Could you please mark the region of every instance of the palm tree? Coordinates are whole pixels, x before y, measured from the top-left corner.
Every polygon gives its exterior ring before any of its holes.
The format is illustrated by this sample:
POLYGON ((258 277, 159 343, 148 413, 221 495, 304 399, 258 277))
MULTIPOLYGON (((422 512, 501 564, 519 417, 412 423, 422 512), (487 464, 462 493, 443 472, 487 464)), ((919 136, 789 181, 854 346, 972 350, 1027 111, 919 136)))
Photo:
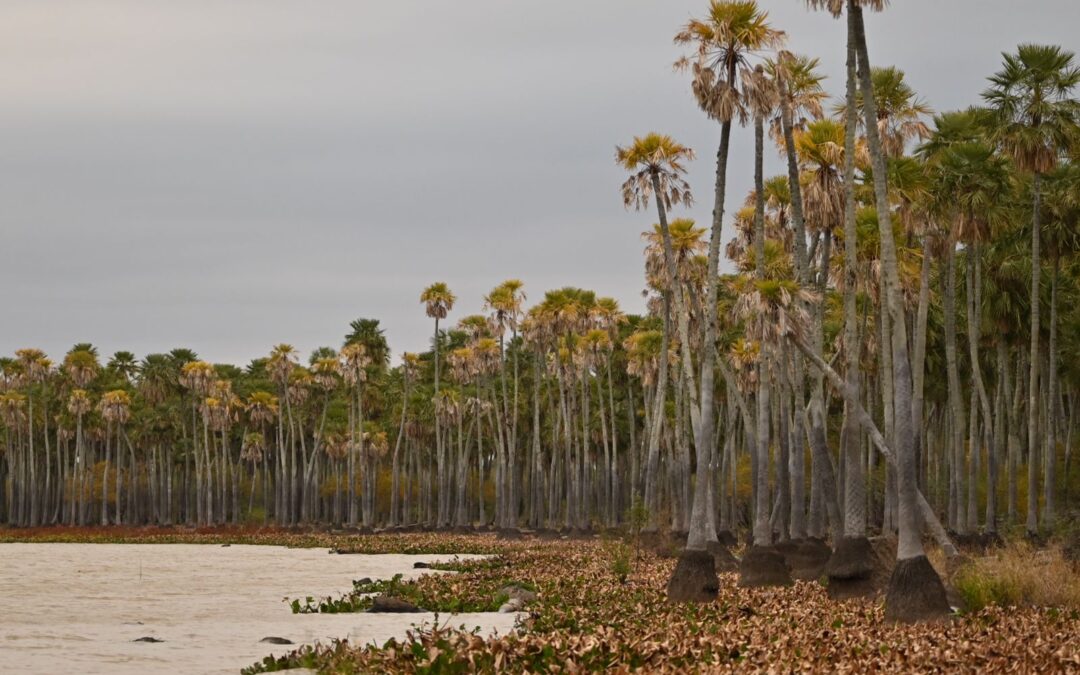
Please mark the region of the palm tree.
MULTIPOLYGON (((979 295, 981 291, 981 260, 980 245, 989 240, 991 228, 1002 216, 1007 204, 1000 199, 1010 191, 1010 174, 1006 159, 995 154, 993 148, 982 143, 960 143, 941 153, 936 166, 939 177, 934 193, 945 203, 940 207, 954 223, 946 251, 948 271, 945 310, 947 340, 946 347, 955 353, 955 346, 950 344, 955 337, 955 242, 963 242, 967 247, 966 299, 969 353, 973 383, 987 430, 993 417, 990 400, 983 378, 978 346, 982 336, 979 295)), ((956 421, 962 419, 958 376, 954 354, 949 367, 950 395, 956 421)), ((993 453, 990 453, 990 480, 988 484, 988 500, 993 504, 994 480, 993 453)), ((969 441, 973 464, 977 457, 979 441, 972 437, 969 441)), ((973 509, 969 509, 967 522, 960 527, 971 527, 977 516, 973 509)), ((989 531, 995 531, 993 508, 987 526, 989 531)), ((962 426, 957 422, 953 429, 962 437, 962 426)), ((973 496, 977 486, 973 483, 967 486, 973 496)), ((994 445, 991 437, 990 448, 994 445)))
MULTIPOLYGON (((1045 528, 1054 524, 1056 503, 1057 403, 1061 398, 1058 362, 1059 284, 1061 273, 1062 259, 1069 257, 1080 249, 1080 166, 1074 160, 1063 164, 1047 176, 1045 204, 1047 215, 1040 238, 1052 260, 1048 357, 1048 398, 1050 403, 1046 409, 1046 454, 1044 464, 1044 501, 1042 522, 1045 528)), ((1064 440, 1067 446, 1071 441, 1067 434, 1064 440)))
MULTIPOLYGON (((454 305, 456 297, 444 282, 436 282, 425 288, 420 297, 420 301, 424 303, 427 316, 434 319, 434 336, 433 340, 434 358, 434 395, 438 398, 440 391, 440 344, 439 321, 445 318, 454 305)), ((449 513, 449 499, 447 479, 443 469, 445 462, 445 449, 443 445, 439 416, 437 414, 435 421, 436 450, 439 468, 438 473, 439 505, 437 517, 439 527, 448 525, 449 513)))
POLYGON ((356 498, 356 476, 358 468, 363 470, 364 459, 363 428, 364 415, 363 398, 363 389, 368 377, 368 368, 370 361, 365 344, 358 342, 352 342, 343 346, 340 353, 341 365, 340 370, 345 383, 352 391, 349 406, 349 437, 347 463, 347 484, 346 497, 348 505, 348 524, 355 527, 358 519, 358 504, 356 498), (356 457, 358 449, 361 457, 356 457))
POLYGON ((243 458, 253 462, 253 482, 249 499, 249 514, 251 509, 255 487, 254 483, 257 475, 257 466, 258 462, 264 462, 262 495, 264 515, 264 524, 268 517, 270 509, 268 485, 270 478, 270 469, 265 464, 266 443, 264 429, 266 425, 280 419, 278 398, 269 392, 263 391, 255 391, 250 394, 244 405, 250 423, 256 426, 258 431, 244 436, 243 458))
MULTIPOLYGON (((844 471, 843 536, 834 542, 834 550, 825 568, 830 594, 836 596, 847 592, 853 595, 870 594, 871 590, 863 590, 865 580, 873 574, 871 547, 866 535, 867 516, 865 479, 861 457, 862 445, 854 407, 850 400, 845 398, 840 440, 844 471)), ((843 341, 845 356, 845 385, 855 400, 860 398, 860 371, 861 351, 857 313, 858 276, 857 223, 855 187, 856 122, 858 109, 857 60, 853 23, 849 19, 845 69, 844 174, 844 264, 842 280, 844 315, 843 341)), ((834 0, 830 9, 836 17, 844 0, 834 0)))
MULTIPOLYGON (((692 391, 691 412, 699 421, 694 425, 699 466, 706 466, 704 459, 712 446, 715 432, 714 379, 716 352, 718 273, 726 188, 726 175, 732 121, 737 119, 744 123, 751 112, 738 86, 739 79, 746 79, 754 69, 754 59, 780 44, 785 35, 769 26, 767 13, 761 11, 753 0, 723 2, 711 0, 707 14, 703 19, 692 19, 674 37, 676 44, 692 46, 691 53, 678 61, 675 66, 691 70, 692 88, 699 105, 708 116, 721 123, 721 136, 717 154, 713 217, 705 276, 706 288, 703 303, 705 310, 703 320, 703 350, 700 366, 700 395, 692 391)), ((688 547, 703 548, 707 542, 715 541, 715 532, 707 532, 705 481, 698 480, 701 489, 695 492, 688 547)), ((687 378, 692 388, 693 378, 687 378)))
POLYGON ((216 375, 212 364, 204 361, 188 361, 181 367, 178 381, 191 394, 192 438, 192 450, 189 456, 195 456, 195 491, 196 517, 198 524, 203 525, 208 523, 210 516, 206 509, 207 501, 206 497, 210 494, 210 467, 205 460, 208 443, 209 431, 206 419, 203 415, 203 424, 202 445, 199 444, 198 423, 198 410, 209 394, 216 375))
POLYGON ((73 480, 77 487, 78 495, 72 495, 70 503, 71 522, 74 524, 76 520, 76 507, 80 506, 80 515, 84 497, 85 483, 88 479, 90 468, 86 460, 83 444, 83 421, 85 416, 92 408, 92 402, 88 392, 80 388, 75 388, 70 394, 67 406, 68 411, 76 417, 76 447, 74 459, 73 480))
POLYGON ((114 373, 124 381, 130 383, 138 373, 138 363, 134 354, 129 351, 116 351, 107 364, 106 368, 114 373))
POLYGON ((5 505, 8 522, 18 522, 20 509, 16 495, 21 495, 26 487, 19 478, 17 469, 18 465, 14 457, 16 449, 11 437, 13 429, 17 436, 21 434, 22 426, 27 420, 26 408, 27 404, 27 396, 15 391, 7 391, 0 394, 0 420, 4 422, 5 432, 5 450, 4 457, 8 466, 8 473, 12 480, 0 483, 0 487, 7 487, 6 493, 7 501, 5 505))
MULTIPOLYGON (((772 533, 768 479, 772 394, 772 374, 776 369, 769 340, 764 337, 768 330, 766 314, 760 313, 746 322, 754 340, 760 345, 756 383, 756 446, 755 451, 753 544, 741 561, 739 585, 748 586, 783 585, 791 582, 781 554, 772 547, 772 533)), ((744 78, 744 90, 747 106, 754 119, 755 135, 753 236, 754 242, 755 280, 759 283, 766 281, 765 194, 763 170, 764 120, 772 111, 776 98, 775 83, 766 76, 763 66, 758 66, 744 78)))
MULTIPOLYGON (((767 66, 777 85, 779 116, 775 117, 771 126, 772 136, 783 148, 787 161, 787 202, 790 206, 794 243, 793 247, 796 279, 805 286, 809 281, 804 204, 794 132, 805 129, 808 122, 807 118, 820 119, 822 115, 821 103, 825 95, 821 83, 824 78, 817 71, 819 60, 781 51, 767 66)), ((794 415, 793 442, 788 462, 791 479, 790 510, 790 534, 794 540, 803 540, 806 536, 805 503, 805 465, 803 449, 804 428, 802 415, 794 415)), ((802 375, 804 369, 800 358, 796 355, 794 365, 796 375, 794 385, 795 402, 801 406, 805 399, 805 379, 802 375)))
POLYGON ((1031 535, 1037 531, 1037 495, 1033 457, 1039 441, 1038 424, 1040 305, 1040 256, 1042 178, 1057 165, 1061 154, 1071 147, 1077 137, 1078 103, 1071 97, 1080 80, 1080 70, 1074 63, 1074 54, 1057 46, 1022 44, 1015 54, 1004 54, 1003 69, 990 78, 991 85, 982 95, 996 115, 993 137, 1011 158, 1019 170, 1032 176, 1031 309, 1028 404, 1029 489, 1026 528, 1031 535))
MULTIPOLYGON (((664 293, 665 302, 674 300, 678 342, 681 349, 681 368, 691 396, 692 410, 697 407, 697 393, 690 350, 692 342, 689 333, 690 314, 684 287, 679 281, 680 275, 671 230, 667 216, 671 206, 692 204, 692 195, 684 177, 686 171, 685 162, 694 158, 693 150, 680 144, 669 136, 651 133, 643 137, 635 137, 631 145, 616 148, 616 163, 632 174, 622 185, 624 207, 640 209, 648 208, 650 198, 655 200, 659 220, 658 229, 662 246, 664 293)), ((660 425, 654 422, 648 441, 649 470, 660 443, 660 425)), ((661 384, 653 404, 653 420, 659 419, 665 405, 666 387, 661 384)), ((695 533, 694 549, 703 549, 708 538, 699 539, 695 533)), ((695 431, 699 428, 698 417, 699 411, 693 410, 692 415, 695 431)), ((685 229, 685 223, 680 223, 680 233, 685 229)), ((651 477, 646 477, 647 493, 651 477)))
MULTIPOLYGON (((793 142, 799 163, 803 170, 801 180, 806 184, 800 191, 804 201, 805 224, 815 237, 815 249, 820 249, 821 268, 816 276, 816 291, 825 292, 828 276, 827 266, 832 257, 832 239, 844 218, 846 181, 842 180, 841 171, 850 153, 853 161, 861 159, 862 146, 853 145, 854 153, 847 152, 844 127, 834 120, 822 119, 809 122, 803 130, 793 134, 793 142)), ((811 386, 810 435, 814 476, 812 487, 809 535, 814 538, 823 538, 825 514, 836 532, 840 529, 839 506, 836 499, 835 478, 826 440, 823 383, 821 375, 817 372, 811 386)), ((819 304, 813 315, 812 345, 820 358, 824 351, 823 306, 819 304)), ((814 276, 808 265, 802 283, 810 285, 814 276)))
MULTIPOLYGON (((77 390, 85 389, 97 376, 100 370, 96 350, 90 345, 77 345, 66 354, 62 367, 64 372, 77 390)), ((78 432, 76 442, 76 459, 82 459, 84 463, 83 467, 84 473, 79 489, 79 501, 77 509, 77 515, 81 523, 86 520, 89 494, 92 489, 93 476, 92 472, 93 468, 86 458, 86 454, 83 446, 84 440, 84 433, 78 432)), ((82 414, 78 415, 79 429, 82 429, 82 414)))
MULTIPOLYGON (((34 348, 18 349, 15 355, 22 371, 21 378, 27 389, 28 412, 27 416, 28 426, 28 452, 26 464, 26 493, 22 496, 28 505, 24 512, 23 522, 32 526, 38 525, 40 500, 37 490, 36 470, 37 460, 34 443, 34 401, 33 388, 44 382, 51 368, 51 363, 42 350, 34 348)), ((45 419, 48 419, 47 409, 45 419)), ((46 441, 48 436, 46 428, 46 441)))
MULTIPOLYGON (((895 620, 919 620, 939 616, 949 612, 943 585, 927 559, 923 548, 919 523, 919 505, 912 411, 912 375, 907 343, 906 316, 904 308, 887 188, 886 157, 878 124, 880 119, 875 98, 863 19, 863 6, 879 11, 885 7, 885 0, 847 0, 849 53, 854 45, 866 136, 870 158, 881 245, 881 263, 891 330, 891 350, 897 467, 899 540, 897 565, 891 578, 886 600, 886 617, 895 620)), ((807 0, 810 7, 825 7, 836 17, 845 8, 840 0, 807 0)))
POLYGON ((519 376, 518 350, 515 345, 523 313, 522 306, 525 299, 522 280, 510 279, 501 284, 485 297, 485 308, 491 312, 489 326, 498 337, 500 358, 499 363, 502 397, 502 415, 506 425, 506 466, 502 469, 504 479, 499 487, 502 498, 498 501, 505 505, 501 527, 516 527, 518 513, 517 482, 517 447, 519 376), (515 347, 513 351, 513 399, 509 396, 506 373, 506 356, 505 333, 508 328, 511 332, 511 346, 515 347))
MULTIPOLYGON (((930 135, 930 130, 923 119, 933 113, 931 108, 921 100, 906 81, 904 72, 896 67, 876 67, 871 69, 871 79, 877 114, 877 127, 884 151, 889 158, 901 157, 911 141, 925 139, 930 135)), ((847 111, 846 103, 840 103, 833 110, 842 122, 846 119, 847 111)), ((856 110, 864 108, 861 91, 856 91, 856 110)), ((858 128, 862 128, 862 120, 857 118, 858 128)))
MULTIPOLYGON (((118 459, 120 455, 120 441, 123 434, 123 426, 130 417, 130 408, 131 402, 130 395, 124 390, 114 390, 105 393, 99 403, 99 410, 107 425, 104 467, 102 489, 101 524, 106 526, 109 522, 108 515, 108 479, 110 464, 111 433, 115 424, 116 434, 116 448, 118 459)), ((116 506, 117 522, 120 517, 120 503, 117 499, 116 506)), ((115 479, 120 482, 119 471, 115 479)))

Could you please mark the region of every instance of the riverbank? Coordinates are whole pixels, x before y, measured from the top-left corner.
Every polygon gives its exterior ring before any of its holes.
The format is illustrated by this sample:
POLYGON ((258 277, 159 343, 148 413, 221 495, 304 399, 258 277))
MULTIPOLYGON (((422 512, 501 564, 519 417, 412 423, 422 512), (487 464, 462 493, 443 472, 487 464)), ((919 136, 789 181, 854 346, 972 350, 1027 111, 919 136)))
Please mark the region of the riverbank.
MULTIPOLYGON (((536 592, 520 630, 493 638, 452 629, 418 630, 372 648, 351 640, 297 648, 268 662, 251 660, 249 672, 286 667, 320 668, 333 672, 415 672, 427 669, 440 670, 533 672, 572 668, 589 671, 613 669, 684 672, 688 669, 729 670, 765 669, 811 671, 932 671, 936 670, 1058 672, 1080 669, 1080 611, 1067 607, 991 605, 935 624, 899 625, 884 622, 881 599, 833 601, 818 581, 799 581, 788 587, 757 589, 738 588, 736 574, 721 573, 717 600, 699 605, 668 603, 664 589, 675 563, 674 550, 663 546, 636 550, 617 536, 560 538, 505 534, 395 533, 360 535, 327 532, 253 531, 164 531, 152 530, 1 530, 0 541, 17 537, 55 541, 128 541, 269 544, 330 549, 362 555, 398 551, 429 555, 443 551, 496 554, 498 564, 464 565, 456 576, 430 574, 403 583, 396 591, 424 609, 442 608, 483 596, 510 578, 536 592)), ((343 560, 359 556, 319 554, 343 560)))

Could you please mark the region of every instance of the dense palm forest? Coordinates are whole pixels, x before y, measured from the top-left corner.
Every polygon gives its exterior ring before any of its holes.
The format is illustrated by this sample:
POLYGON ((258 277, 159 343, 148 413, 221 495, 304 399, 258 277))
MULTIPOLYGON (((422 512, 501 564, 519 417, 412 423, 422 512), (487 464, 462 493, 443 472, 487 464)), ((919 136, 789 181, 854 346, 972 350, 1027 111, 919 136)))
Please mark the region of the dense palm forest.
MULTIPOLYGON (((632 523, 686 534, 688 553, 722 545, 717 533, 749 529, 754 539, 748 557, 767 569, 774 542, 830 539, 858 576, 860 547, 870 532, 897 532, 900 562, 923 560, 923 531, 951 551, 950 536, 1022 529, 1036 537, 1074 515, 1080 476, 1073 453, 1080 389, 1080 266, 1080 181, 1077 89, 1080 71, 1072 53, 1056 46, 1019 45, 988 78, 983 96, 966 110, 935 112, 897 67, 870 65, 863 9, 882 10, 881 0, 817 0, 808 4, 834 13, 847 37, 847 87, 827 92, 816 58, 784 50, 785 36, 752 1, 715 1, 673 35, 686 54, 677 64, 698 106, 719 130, 712 223, 696 223, 678 214, 696 199, 685 180, 696 153, 663 132, 613 140, 626 183, 600 186, 628 207, 627 228, 642 228, 647 312, 627 315, 613 299, 580 288, 532 289, 516 279, 498 283, 484 299, 484 314, 453 316, 457 297, 442 281, 422 290, 417 307, 433 322, 429 351, 394 357, 377 319, 357 319, 340 339, 305 356, 283 343, 245 366, 208 363, 187 347, 142 357, 78 344, 54 359, 30 347, 1 360, 2 520, 13 525, 240 524, 600 529, 632 523), (754 172, 756 189, 727 203, 728 170, 754 172), (728 157, 732 133, 754 133, 754 157, 728 157), (767 177, 762 166, 769 152, 785 160, 785 173, 767 177), (722 274, 721 254, 736 271, 722 274)), ((672 581, 672 596, 697 593, 672 581)), ((675 577, 694 565, 689 555, 675 577)))

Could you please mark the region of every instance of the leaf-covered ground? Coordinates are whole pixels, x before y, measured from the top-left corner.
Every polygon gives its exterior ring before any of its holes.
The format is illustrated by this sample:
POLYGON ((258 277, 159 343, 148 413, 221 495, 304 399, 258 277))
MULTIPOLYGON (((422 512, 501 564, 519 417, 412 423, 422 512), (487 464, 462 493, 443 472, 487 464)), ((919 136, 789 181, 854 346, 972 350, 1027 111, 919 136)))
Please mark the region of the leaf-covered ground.
POLYGON ((379 649, 356 649, 344 642, 300 650, 282 659, 254 665, 251 671, 306 666, 329 672, 403 672, 407 673, 641 671, 651 672, 798 671, 837 672, 1080 672, 1080 613, 1074 610, 1026 607, 991 607, 938 624, 906 626, 884 623, 880 601, 833 602, 817 582, 800 582, 786 589, 738 589, 735 575, 722 575, 718 600, 705 605, 676 605, 666 601, 663 590, 675 561, 643 551, 623 583, 618 564, 627 551, 618 542, 597 540, 503 541, 492 535, 417 534, 352 536, 331 533, 249 532, 192 532, 108 529, 95 531, 54 529, 38 531, 0 531, 0 541, 115 541, 237 543, 319 546, 360 553, 495 553, 499 558, 482 564, 464 564, 457 575, 430 575, 405 584, 401 593, 425 609, 438 610, 488 603, 494 591, 509 581, 537 589, 538 599, 527 607, 529 614, 518 633, 491 639, 456 631, 417 630, 404 642, 391 641, 379 649))

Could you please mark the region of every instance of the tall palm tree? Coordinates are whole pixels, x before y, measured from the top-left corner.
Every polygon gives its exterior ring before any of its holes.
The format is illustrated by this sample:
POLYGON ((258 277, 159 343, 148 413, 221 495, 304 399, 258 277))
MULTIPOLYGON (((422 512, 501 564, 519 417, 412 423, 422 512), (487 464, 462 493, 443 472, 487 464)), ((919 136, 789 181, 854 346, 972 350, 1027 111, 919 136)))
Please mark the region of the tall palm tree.
MULTIPOLYGON (((110 465, 111 432, 115 429, 116 433, 115 439, 117 456, 121 453, 120 442, 123 432, 123 426, 129 420, 131 400, 127 390, 115 390, 104 393, 99 404, 99 409, 102 417, 108 425, 107 429, 102 487, 101 525, 108 525, 108 480, 110 465)), ((118 499, 115 508, 118 521, 120 514, 120 503, 118 499)), ((115 480, 120 481, 119 471, 115 480)))
POLYGON ((27 419, 27 396, 15 391, 7 391, 0 394, 0 419, 3 423, 5 428, 5 449, 4 458, 8 466, 8 473, 11 478, 0 484, 5 489, 7 500, 5 507, 8 522, 19 522, 21 518, 21 509, 19 505, 17 496, 23 494, 27 486, 20 478, 18 470, 18 462, 15 458, 18 437, 22 432, 22 427, 27 419), (15 444, 12 438, 13 430, 16 435, 15 444))
POLYGON ((349 404, 349 438, 347 460, 347 483, 346 496, 348 507, 348 520, 350 527, 357 524, 359 514, 356 491, 356 479, 358 469, 364 471, 364 460, 363 425, 364 419, 363 396, 364 385, 367 381, 370 361, 365 345, 360 342, 351 342, 344 345, 340 353, 341 365, 340 370, 345 383, 352 392, 349 404))
MULTIPOLYGON (((713 216, 705 275, 706 287, 703 303, 705 309, 702 323, 703 345, 698 382, 700 393, 691 396, 691 411, 698 420, 695 425, 695 443, 699 467, 707 465, 706 456, 712 447, 715 432, 714 379, 716 360, 718 274, 726 189, 726 177, 732 121, 745 122, 751 112, 739 89, 739 79, 748 75, 765 52, 779 46, 785 35, 769 25, 768 16, 753 0, 727 1, 711 0, 705 18, 691 20, 674 37, 676 44, 691 46, 691 52, 675 64, 692 72, 692 88, 700 108, 710 117, 721 123, 721 136, 717 153, 713 216)), ((715 531, 708 532, 706 481, 699 481, 695 495, 687 548, 699 549, 715 539, 715 531)))
MULTIPOLYGON (((33 388, 44 382, 51 367, 51 363, 42 350, 34 348, 16 350, 16 357, 22 371, 21 377, 27 388, 28 414, 28 451, 26 464, 27 492, 22 496, 29 507, 24 512, 24 522, 35 527, 39 520, 40 497, 37 493, 36 465, 38 459, 35 452, 34 435, 34 395, 33 388)), ((47 409, 44 418, 48 419, 47 409)))
POLYGON ((506 465, 503 473, 504 479, 499 487, 503 498, 499 501, 505 505, 502 527, 516 527, 518 514, 517 479, 517 447, 519 380, 519 365, 517 343, 518 332, 523 315, 523 303, 526 297, 523 291, 524 283, 514 278, 503 282, 485 297, 485 308, 491 312, 489 325, 498 338, 500 355, 499 362, 502 414, 506 429, 506 465), (511 399, 507 386, 505 333, 508 329, 511 333, 511 346, 513 350, 513 395, 511 399))
POLYGON ((807 0, 810 7, 826 7, 835 17, 847 10, 849 50, 854 42, 857 79, 861 93, 864 126, 870 158, 880 237, 882 271, 886 288, 887 309, 891 323, 891 345, 898 490, 898 563, 890 582, 886 600, 886 617, 895 620, 919 620, 939 616, 948 612, 943 585, 927 559, 922 543, 919 519, 919 498, 912 418, 912 374, 907 342, 908 333, 888 196, 886 158, 878 125, 879 117, 874 92, 863 17, 864 6, 879 11, 885 8, 885 0, 847 0, 846 6, 839 0, 807 0))
MULTIPOLYGON (((446 318, 456 302, 456 297, 444 282, 434 282, 421 293, 420 300, 424 304, 427 316, 434 319, 434 335, 433 339, 434 359, 434 394, 437 399, 440 392, 440 344, 439 321, 446 318)), ((445 452, 440 426, 440 417, 436 414, 435 423, 435 430, 438 471, 439 507, 437 516, 438 526, 447 526, 449 521, 449 498, 446 474, 444 470, 445 460, 445 452)))
MULTIPOLYGON (((692 205, 692 195, 688 184, 683 177, 686 171, 685 162, 694 158, 693 150, 680 144, 669 136, 652 133, 642 137, 635 137, 631 145, 616 148, 616 163, 632 174, 622 185, 624 207, 647 208, 650 198, 654 199, 658 215, 665 284, 665 297, 674 301, 677 337, 681 351, 680 366, 691 396, 692 422, 696 432, 699 428, 700 410, 695 410, 697 403, 696 379, 691 355, 690 316, 685 290, 679 282, 680 277, 677 259, 667 214, 674 205, 692 205)), ((660 426, 655 422, 650 434, 648 454, 650 458, 655 455, 660 441, 660 426)), ((653 402, 653 420, 659 420, 665 401, 666 387, 662 386, 653 402)), ((703 549, 709 538, 696 532, 692 536, 694 549, 703 549)))
MULTIPOLYGON (((1002 219, 1007 205, 1000 197, 1010 192, 1010 174, 1007 160, 995 154, 990 146, 978 142, 957 144, 945 151, 935 165, 939 178, 934 192, 944 203, 941 208, 954 223, 947 248, 947 286, 949 290, 945 302, 947 331, 955 339, 955 243, 963 243, 967 246, 966 292, 969 356, 972 380, 987 430, 993 418, 990 399, 982 375, 979 345, 982 336, 980 304, 977 300, 981 291, 981 260, 980 245, 989 240, 992 226, 1002 219)), ((989 463, 991 472, 987 488, 990 514, 987 529, 995 532, 994 499, 994 459, 991 451, 989 463)), ((955 399, 952 404, 957 421, 964 418, 959 412, 959 380, 953 363, 949 368, 951 396, 955 399)), ((972 437, 969 441, 973 463, 980 444, 978 439, 972 437)), ((969 511, 966 527, 970 527, 977 514, 969 511)), ((961 425, 957 423, 953 427, 962 435, 961 425)), ((977 485, 971 484, 968 489, 975 492, 977 485)))
MULTIPOLYGON (((825 568, 830 594, 839 596, 845 589, 853 595, 869 594, 863 582, 873 574, 871 549, 866 534, 867 515, 865 479, 861 455, 862 445, 854 408, 850 400, 845 398, 840 442, 844 468, 843 536, 834 542, 834 550, 825 568)), ((845 356, 845 384, 854 400, 860 398, 860 373, 861 351, 857 314, 858 268, 855 177, 856 130, 858 88, 857 83, 857 54, 853 32, 853 22, 848 21, 845 70, 844 176, 844 263, 842 280, 844 316, 843 340, 845 356)), ((835 17, 843 0, 835 0, 832 9, 835 17)))
POLYGON ((72 476, 77 494, 73 494, 69 505, 71 522, 75 524, 76 520, 77 508, 81 508, 84 496, 85 485, 89 469, 85 454, 84 445, 83 420, 85 416, 92 408, 92 401, 88 392, 80 388, 75 388, 70 393, 67 405, 67 411, 76 418, 76 445, 72 476))
POLYGON ((209 521, 210 515, 207 510, 207 497, 210 487, 210 473, 211 469, 205 459, 207 451, 209 431, 206 417, 203 415, 203 429, 201 445, 197 426, 198 410, 210 393, 216 374, 212 365, 205 361, 189 361, 180 368, 179 383, 188 391, 191 397, 192 437, 192 447, 189 455, 195 458, 195 478, 194 493, 196 508, 196 518, 199 525, 206 525, 209 521))
MULTIPOLYGON (((1074 63, 1074 54, 1057 46, 1022 44, 1015 54, 1004 54, 1004 68, 990 78, 991 85, 982 96, 996 115, 993 137, 1020 170, 1032 176, 1031 295, 1031 326, 1028 399, 1028 447, 1032 457, 1039 443, 1038 422, 1041 253, 1040 249, 1042 178, 1058 164, 1059 158, 1077 139, 1078 103, 1071 97, 1080 81, 1080 69, 1074 63)), ((1034 464, 1029 457, 1029 489, 1026 528, 1031 535, 1037 531, 1037 499, 1034 464)))
POLYGON ((917 461, 915 455, 912 410, 912 376, 907 341, 908 331, 886 182, 886 156, 878 126, 879 115, 873 87, 862 6, 854 0, 848 0, 849 20, 853 21, 864 122, 873 175, 874 192, 880 232, 881 258, 891 329, 892 368, 894 395, 894 432, 896 441, 898 509, 898 563, 891 578, 886 600, 886 616, 895 620, 918 620, 948 613, 943 584, 926 557, 922 542, 918 506, 917 461))
MULTIPOLYGON (((809 284, 809 276, 803 196, 794 133, 805 128, 809 118, 818 120, 822 115, 821 103, 826 93, 821 84, 824 77, 817 72, 819 60, 782 51, 767 66, 777 85, 779 115, 774 118, 771 130, 774 139, 782 145, 787 162, 787 201, 790 205, 796 280, 803 285, 809 284)), ((801 540, 806 538, 805 500, 804 417, 799 414, 794 416, 793 441, 788 462, 791 479, 790 510, 790 534, 793 539, 801 540)), ((801 407, 805 399, 805 383, 803 363, 797 355, 794 362, 795 376, 793 384, 796 404, 801 407)))
MULTIPOLYGON (((1046 409, 1046 454, 1043 466, 1044 501, 1042 521, 1044 528, 1054 524, 1056 505, 1057 404, 1061 397, 1058 361, 1059 284, 1063 259, 1067 260, 1080 250, 1080 166, 1074 160, 1062 164, 1047 177, 1044 203, 1047 211, 1040 244, 1044 245, 1052 261, 1051 272, 1050 317, 1048 353, 1048 398, 1050 403, 1046 409)), ((1064 440, 1068 447, 1070 440, 1067 435, 1064 440)))
MULTIPOLYGON (((820 119, 808 123, 803 130, 793 134, 794 149, 803 172, 801 178, 805 185, 799 190, 804 200, 805 225, 814 235, 821 267, 816 276, 811 273, 808 264, 803 283, 808 285, 814 281, 817 293, 825 293, 828 276, 827 266, 832 257, 832 240, 844 219, 847 182, 842 180, 843 169, 850 153, 853 162, 862 160, 864 149, 860 144, 854 144, 852 153, 847 152, 844 126, 832 119, 820 119)), ((820 373, 816 373, 811 386, 810 418, 814 476, 812 487, 809 533, 811 537, 824 537, 824 519, 826 514, 835 531, 840 530, 840 512, 836 497, 835 478, 826 440, 823 383, 820 373)), ((824 349, 824 309, 820 302, 813 313, 812 345, 820 358, 824 349)))

